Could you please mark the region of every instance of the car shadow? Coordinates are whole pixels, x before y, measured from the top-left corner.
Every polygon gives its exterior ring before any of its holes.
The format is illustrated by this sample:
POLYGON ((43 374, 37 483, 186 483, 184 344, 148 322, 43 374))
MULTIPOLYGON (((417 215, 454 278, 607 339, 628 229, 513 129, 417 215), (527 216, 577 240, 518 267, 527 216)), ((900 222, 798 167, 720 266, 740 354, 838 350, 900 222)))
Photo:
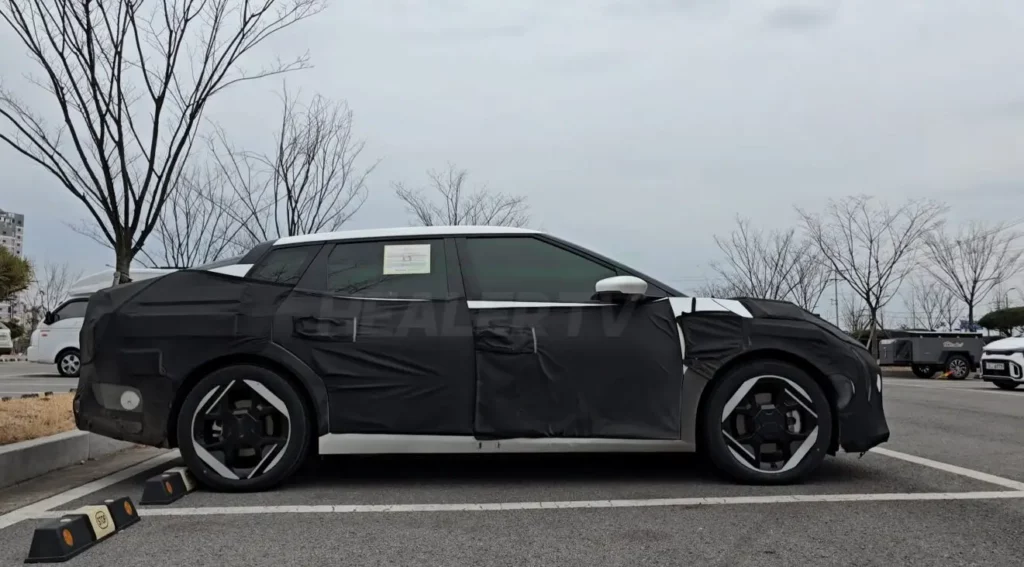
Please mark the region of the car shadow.
MULTIPOLYGON (((583 484, 625 482, 645 484, 676 483, 732 483, 716 473, 706 459, 693 453, 671 454, 590 453, 586 454, 429 455, 381 455, 325 456, 312 459, 289 483, 293 486, 327 486, 334 485, 370 487, 409 484, 421 486, 450 485, 454 482, 482 486, 516 484, 521 485, 547 485, 554 482, 583 484)), ((867 476, 863 469, 848 466, 850 461, 828 458, 806 484, 828 484, 848 481, 867 476)))

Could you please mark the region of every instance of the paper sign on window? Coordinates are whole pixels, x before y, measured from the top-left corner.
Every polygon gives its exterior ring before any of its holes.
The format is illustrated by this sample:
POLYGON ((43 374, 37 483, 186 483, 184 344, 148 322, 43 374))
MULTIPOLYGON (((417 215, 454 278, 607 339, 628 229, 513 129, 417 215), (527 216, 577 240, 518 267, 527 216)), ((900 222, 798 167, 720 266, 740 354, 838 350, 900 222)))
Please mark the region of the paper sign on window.
POLYGON ((430 253, 431 245, 427 244, 417 245, 384 245, 383 275, 430 274, 430 253))

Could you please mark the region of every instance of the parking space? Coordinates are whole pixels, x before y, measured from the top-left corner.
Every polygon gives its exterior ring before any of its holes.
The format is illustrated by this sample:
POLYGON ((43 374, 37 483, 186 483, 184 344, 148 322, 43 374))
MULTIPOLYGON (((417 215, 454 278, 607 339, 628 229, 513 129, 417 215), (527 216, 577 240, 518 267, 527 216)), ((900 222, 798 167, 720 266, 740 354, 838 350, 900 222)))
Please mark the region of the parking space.
MULTIPOLYGON (((1016 527, 1024 521, 1024 433, 1018 432, 1024 408, 1017 392, 1003 392, 983 383, 888 380, 884 396, 894 438, 881 451, 830 458, 811 482, 785 487, 740 486, 719 479, 693 455, 670 455, 329 457, 275 492, 225 495, 198 490, 169 505, 140 507, 141 522, 71 560, 68 565, 141 564, 159 556, 168 564, 323 565, 634 565, 638 564, 783 565, 1018 565, 1024 541, 1016 527)), ((34 528, 43 517, 125 494, 138 502, 146 477, 181 463, 169 457, 92 490, 69 493, 29 512, 30 518, 0 530, 0 565, 22 563, 34 528)))

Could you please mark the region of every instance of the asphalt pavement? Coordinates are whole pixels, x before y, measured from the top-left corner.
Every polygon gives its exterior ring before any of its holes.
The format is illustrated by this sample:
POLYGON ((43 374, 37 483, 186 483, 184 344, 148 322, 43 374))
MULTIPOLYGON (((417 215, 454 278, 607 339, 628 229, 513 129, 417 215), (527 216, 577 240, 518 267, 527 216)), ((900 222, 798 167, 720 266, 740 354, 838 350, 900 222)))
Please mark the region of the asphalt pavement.
MULTIPOLYGON (((276 491, 256 494, 217 494, 198 490, 170 505, 141 507, 142 521, 68 561, 68 566, 145 565, 362 565, 550 565, 558 567, 620 565, 1020 565, 1024 550, 1024 391, 1003 392, 986 383, 893 379, 885 381, 885 403, 893 438, 880 451, 829 458, 816 477, 801 485, 781 487, 741 486, 718 479, 696 456, 676 455, 329 457, 276 491)), ((98 482, 20 513, 39 519, 124 494, 138 501, 145 478, 180 463, 166 460, 158 466, 141 465, 137 475, 115 482, 98 482)), ((0 530, 0 565, 22 564, 38 519, 27 519, 0 530)), ((0 492, 0 508, 13 495, 0 492)))
POLYGON ((64 378, 60 376, 55 364, 43 364, 24 362, 5 362, 0 364, 0 397, 19 397, 25 394, 42 394, 48 391, 56 393, 67 392, 71 389, 77 387, 78 378, 64 378))

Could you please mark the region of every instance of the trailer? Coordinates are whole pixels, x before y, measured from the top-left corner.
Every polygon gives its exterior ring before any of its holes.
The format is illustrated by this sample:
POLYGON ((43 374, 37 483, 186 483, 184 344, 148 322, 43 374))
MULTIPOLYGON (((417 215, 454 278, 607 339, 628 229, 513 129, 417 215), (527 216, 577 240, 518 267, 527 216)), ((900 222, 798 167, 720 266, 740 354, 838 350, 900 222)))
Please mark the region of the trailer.
POLYGON ((929 378, 940 372, 945 377, 962 381, 979 368, 983 347, 990 339, 981 333, 929 331, 906 331, 902 337, 879 340, 879 365, 884 366, 910 366, 916 377, 929 378))

